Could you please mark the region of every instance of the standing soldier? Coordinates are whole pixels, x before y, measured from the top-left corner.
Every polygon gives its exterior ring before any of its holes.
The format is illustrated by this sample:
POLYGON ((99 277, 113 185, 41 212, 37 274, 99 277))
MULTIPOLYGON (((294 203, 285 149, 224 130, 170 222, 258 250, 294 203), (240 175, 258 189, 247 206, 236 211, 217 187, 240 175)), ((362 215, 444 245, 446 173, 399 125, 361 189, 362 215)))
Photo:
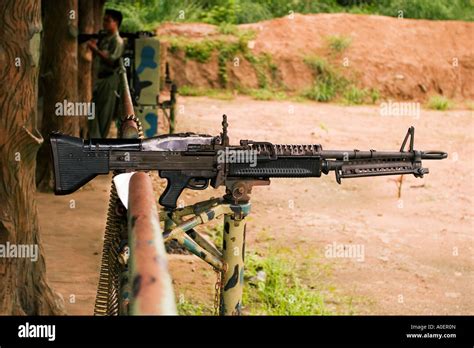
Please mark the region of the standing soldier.
POLYGON ((122 16, 121 12, 115 10, 107 9, 103 19, 103 28, 107 35, 101 39, 97 45, 95 41, 90 41, 86 44, 95 53, 94 65, 96 73, 92 100, 95 104, 96 115, 93 119, 89 121, 89 138, 103 138, 107 137, 111 123, 116 114, 120 89, 119 88, 120 80, 118 72, 120 59, 124 51, 124 43, 119 34, 119 30, 122 20, 122 16))

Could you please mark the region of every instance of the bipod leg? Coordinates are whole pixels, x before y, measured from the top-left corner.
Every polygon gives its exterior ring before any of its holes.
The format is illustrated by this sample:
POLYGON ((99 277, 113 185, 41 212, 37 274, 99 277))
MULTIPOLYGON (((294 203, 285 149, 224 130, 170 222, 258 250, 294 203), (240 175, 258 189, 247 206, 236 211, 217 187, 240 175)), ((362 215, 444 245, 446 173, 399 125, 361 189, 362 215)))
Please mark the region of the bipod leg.
POLYGON ((246 217, 250 210, 250 203, 242 204, 229 204, 232 212, 224 214, 223 257, 226 267, 223 272, 220 293, 220 315, 241 315, 242 298, 244 281, 245 236, 246 230, 246 217))

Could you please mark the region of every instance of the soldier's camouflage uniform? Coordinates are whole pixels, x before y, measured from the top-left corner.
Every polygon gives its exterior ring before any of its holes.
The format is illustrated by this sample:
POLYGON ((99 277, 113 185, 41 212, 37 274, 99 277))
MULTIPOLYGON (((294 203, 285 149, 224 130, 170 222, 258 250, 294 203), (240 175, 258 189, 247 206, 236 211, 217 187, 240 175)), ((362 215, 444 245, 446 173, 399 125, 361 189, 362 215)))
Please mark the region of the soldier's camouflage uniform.
POLYGON ((95 104, 95 118, 89 121, 89 138, 106 138, 112 121, 116 114, 120 90, 120 81, 118 72, 119 68, 119 60, 124 51, 124 43, 118 32, 105 37, 98 43, 98 49, 107 53, 109 58, 114 62, 113 66, 109 65, 98 56, 95 57, 94 64, 94 70, 96 74, 93 93, 93 101, 95 104))

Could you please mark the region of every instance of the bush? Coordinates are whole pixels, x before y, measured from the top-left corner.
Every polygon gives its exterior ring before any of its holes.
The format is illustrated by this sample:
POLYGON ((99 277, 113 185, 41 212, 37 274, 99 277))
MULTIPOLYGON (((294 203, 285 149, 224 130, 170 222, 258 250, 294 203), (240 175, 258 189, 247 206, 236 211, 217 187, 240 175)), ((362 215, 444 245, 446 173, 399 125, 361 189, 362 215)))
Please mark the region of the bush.
POLYGON ((229 23, 233 24, 237 23, 237 15, 240 11, 240 8, 238 4, 235 0, 228 0, 221 5, 215 6, 210 9, 202 18, 205 23, 213 24, 218 25, 222 23, 229 23))
POLYGON ((329 48, 333 51, 338 53, 342 52, 347 49, 350 45, 352 40, 350 37, 347 37, 335 35, 334 36, 330 36, 326 38, 328 43, 329 48))
POLYGON ((186 58, 192 59, 197 61, 201 63, 204 63, 208 61, 215 47, 212 41, 204 40, 200 41, 192 41, 186 44, 184 48, 186 58))
POLYGON ((370 97, 370 99, 373 105, 374 104, 380 99, 380 93, 378 89, 374 88, 373 88, 369 91, 370 97))
POLYGON ((443 96, 439 95, 434 95, 432 96, 431 96, 428 102, 428 108, 442 111, 445 110, 452 108, 453 104, 449 99, 443 96))
POLYGON ((221 23, 218 28, 218 32, 225 35, 237 35, 238 33, 238 29, 236 25, 228 23, 221 23))
POLYGON ((316 83, 311 87, 303 92, 304 97, 309 99, 321 102, 328 102, 335 98, 337 94, 337 91, 334 85, 330 84, 326 81, 316 81, 316 83))
POLYGON ((237 15, 237 23, 241 24, 246 23, 253 23, 274 18, 275 17, 265 4, 252 0, 239 0, 240 7, 240 11, 237 15))
POLYGON ((441 0, 413 0, 409 1, 403 0, 383 0, 378 3, 377 10, 380 14, 391 16, 398 16, 401 10, 404 18, 430 19, 433 20, 447 20, 451 19, 466 20, 470 21, 474 20, 473 7, 469 0, 453 0, 449 1, 441 0))
POLYGON ((349 105, 359 105, 364 103, 369 93, 366 89, 360 89, 352 84, 344 93, 343 96, 344 98, 344 102, 349 105))
POLYGON ((304 62, 312 69, 315 76, 315 80, 312 87, 303 92, 303 96, 309 99, 322 102, 328 102, 334 99, 338 95, 344 91, 349 82, 346 78, 339 73, 326 59, 316 56, 309 56, 304 58, 304 62))

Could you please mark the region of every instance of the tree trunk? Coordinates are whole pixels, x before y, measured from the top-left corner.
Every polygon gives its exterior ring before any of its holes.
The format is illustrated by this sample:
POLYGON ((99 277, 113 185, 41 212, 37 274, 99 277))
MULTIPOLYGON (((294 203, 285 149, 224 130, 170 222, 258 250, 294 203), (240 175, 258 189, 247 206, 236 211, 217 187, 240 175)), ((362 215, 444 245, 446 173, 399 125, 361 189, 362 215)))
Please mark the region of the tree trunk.
POLYGON ((94 10, 93 8, 94 20, 94 32, 97 32, 102 29, 103 16, 105 0, 94 0, 93 2, 94 10))
MULTIPOLYGON (((87 43, 78 44, 78 100, 82 102, 91 102, 92 98, 92 51, 87 47, 87 43)), ((89 0, 79 0, 79 33, 94 33, 94 2, 89 0)), ((80 137, 87 137, 87 117, 80 117, 80 137)))
MULTIPOLYGON (((94 20, 93 21, 94 23, 93 28, 94 26, 93 32, 96 33, 103 29, 103 14, 104 10, 105 0, 94 0, 93 3, 93 16, 94 20)), ((92 90, 93 88, 96 71, 92 70, 91 85, 92 90)))
POLYGON ((79 136, 79 117, 71 116, 59 116, 55 115, 56 103, 70 102, 77 102, 77 37, 78 11, 77 0, 43 0, 43 19, 44 33, 43 37, 44 43, 42 55, 44 96, 41 133, 45 140, 38 153, 37 160, 36 181, 38 190, 49 192, 53 189, 53 182, 52 165, 49 141, 49 134, 53 131, 60 131, 65 134, 79 136))
POLYGON ((35 164, 37 152, 43 140, 36 127, 37 86, 39 67, 39 46, 41 39, 41 27, 40 2, 33 0, 3 0, 0 15, 0 96, 0 185, 0 243, 4 249, 7 245, 17 249, 20 245, 37 249, 37 261, 34 257, 22 258, 5 255, 5 249, 0 261, 0 315, 30 315, 63 314, 62 305, 55 293, 50 289, 46 281, 45 260, 40 242, 35 193, 35 164))

